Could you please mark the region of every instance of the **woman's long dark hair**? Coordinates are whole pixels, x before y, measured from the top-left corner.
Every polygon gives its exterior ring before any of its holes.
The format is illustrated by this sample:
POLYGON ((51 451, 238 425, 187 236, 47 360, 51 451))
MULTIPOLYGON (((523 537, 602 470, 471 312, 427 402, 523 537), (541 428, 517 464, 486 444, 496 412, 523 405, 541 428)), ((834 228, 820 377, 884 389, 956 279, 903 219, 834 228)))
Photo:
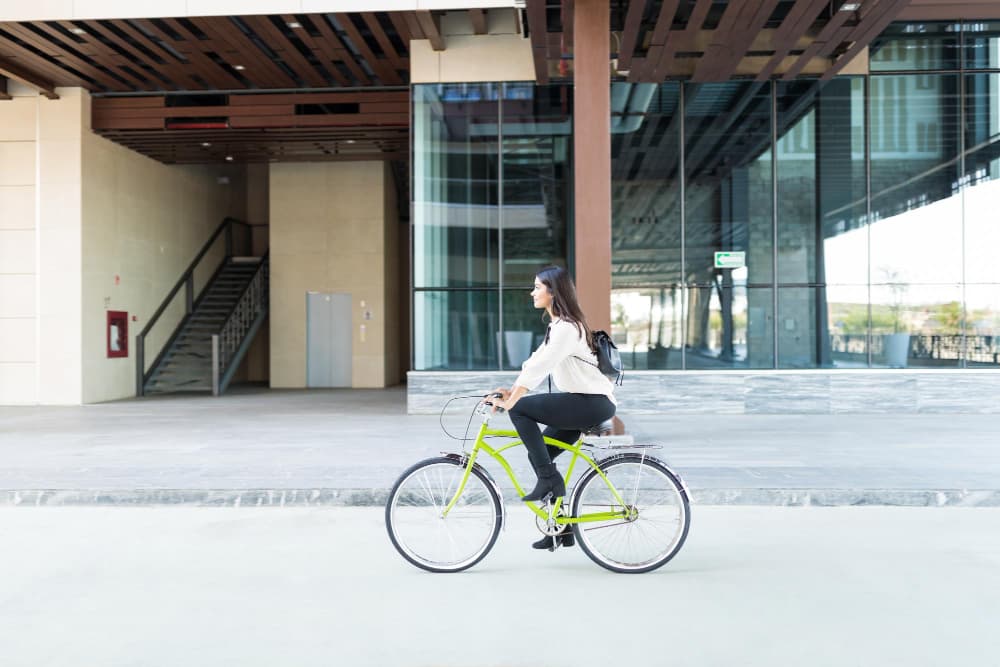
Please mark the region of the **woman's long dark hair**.
MULTIPOLYGON (((548 288, 552 296, 551 311, 554 316, 574 324, 580 334, 584 336, 589 348, 594 351, 593 336, 578 301, 575 285, 568 271, 561 267, 555 266, 549 266, 540 270, 536 275, 537 279, 548 288)), ((548 331, 544 341, 548 343, 548 331)))

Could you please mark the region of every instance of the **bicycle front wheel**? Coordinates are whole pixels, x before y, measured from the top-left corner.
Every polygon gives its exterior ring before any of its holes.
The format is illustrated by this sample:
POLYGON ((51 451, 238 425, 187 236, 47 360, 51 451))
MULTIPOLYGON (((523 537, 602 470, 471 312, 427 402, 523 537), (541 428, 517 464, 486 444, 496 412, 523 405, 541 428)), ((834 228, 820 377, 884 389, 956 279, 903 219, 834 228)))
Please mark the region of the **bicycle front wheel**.
POLYGON ((458 572, 477 564, 494 545, 501 529, 502 511, 499 495, 483 473, 474 468, 470 473, 461 495, 450 510, 446 509, 459 490, 466 466, 456 459, 441 457, 419 462, 404 472, 392 488, 386 507, 385 520, 390 540, 399 553, 414 566, 433 572, 458 572))
POLYGON ((575 523, 573 528, 582 550, 596 563, 612 571, 623 573, 641 573, 656 569, 672 559, 683 545, 690 525, 690 506, 686 491, 678 478, 661 461, 636 454, 626 454, 601 463, 602 470, 624 504, 618 501, 609 486, 594 469, 583 477, 575 489, 572 501, 573 516, 580 518, 589 513, 622 512, 625 516, 601 521, 575 523))

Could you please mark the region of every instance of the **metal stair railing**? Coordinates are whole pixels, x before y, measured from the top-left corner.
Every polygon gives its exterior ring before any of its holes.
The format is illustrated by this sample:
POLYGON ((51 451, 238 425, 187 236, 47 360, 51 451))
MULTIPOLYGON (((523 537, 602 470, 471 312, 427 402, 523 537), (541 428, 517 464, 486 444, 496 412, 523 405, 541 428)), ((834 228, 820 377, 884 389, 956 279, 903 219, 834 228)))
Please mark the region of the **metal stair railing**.
POLYGON ((249 346, 267 315, 269 302, 269 253, 265 253, 256 271, 239 299, 232 309, 218 333, 211 335, 212 365, 212 391, 215 396, 222 394, 228 386, 249 346))
POLYGON ((195 287, 194 274, 205 257, 224 233, 225 244, 223 260, 202 287, 202 291, 208 287, 233 255, 234 225, 242 225, 247 229, 246 240, 247 254, 249 254, 252 238, 250 225, 234 218, 227 217, 216 229, 184 272, 158 308, 150 318, 148 323, 136 337, 136 395, 142 397, 145 392, 145 386, 152 374, 163 359, 191 316, 195 308, 195 287), (146 350, 145 339, 163 314, 173 302, 183 286, 185 290, 185 310, 182 318, 159 352, 147 371, 145 367, 146 350))

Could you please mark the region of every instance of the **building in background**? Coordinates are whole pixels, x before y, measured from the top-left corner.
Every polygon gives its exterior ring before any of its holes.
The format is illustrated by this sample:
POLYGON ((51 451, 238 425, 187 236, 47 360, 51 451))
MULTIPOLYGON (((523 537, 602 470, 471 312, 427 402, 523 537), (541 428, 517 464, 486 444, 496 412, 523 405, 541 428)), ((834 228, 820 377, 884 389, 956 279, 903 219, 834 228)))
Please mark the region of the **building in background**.
POLYGON ((71 11, 5 10, 0 22, 0 139, 0 403, 81 403, 168 391, 223 391, 230 382, 252 381, 275 387, 380 387, 407 380, 410 410, 433 410, 446 396, 507 380, 539 342, 545 325, 526 296, 538 267, 557 262, 574 271, 593 324, 611 331, 631 372, 620 396, 628 409, 708 412, 984 409, 978 396, 1000 384, 1000 273, 993 256, 1000 240, 1000 7, 984 2, 759 0, 453 2, 425 11, 418 3, 389 0, 363 8, 335 1, 303 4, 300 12, 234 16, 226 3, 188 3, 184 17, 143 5, 144 16, 110 14, 77 1, 71 11), (128 356, 110 356, 110 314, 129 312, 128 356))

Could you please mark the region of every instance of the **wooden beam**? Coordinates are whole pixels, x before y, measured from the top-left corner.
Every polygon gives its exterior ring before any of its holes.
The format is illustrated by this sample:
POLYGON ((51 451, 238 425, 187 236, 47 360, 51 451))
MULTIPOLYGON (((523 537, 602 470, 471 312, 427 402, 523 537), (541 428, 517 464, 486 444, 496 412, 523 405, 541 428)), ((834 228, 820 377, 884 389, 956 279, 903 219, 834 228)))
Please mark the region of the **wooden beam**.
POLYGON ((638 38, 638 33, 648 0, 632 0, 629 5, 622 33, 618 56, 618 66, 621 71, 630 69, 638 38))
POLYGON ((425 10, 420 10, 415 12, 417 20, 426 38, 429 39, 433 50, 437 51, 441 51, 445 50, 445 42, 440 27, 439 19, 431 11, 425 10))
POLYGON ((5 59, 0 59, 0 76, 15 80, 36 90, 49 99, 59 99, 58 95, 55 91, 55 87, 53 83, 5 59))
POLYGON ((482 9, 469 9, 468 13, 475 35, 484 35, 488 32, 486 12, 482 9))
POLYGON ((856 56, 895 19, 901 10, 908 4, 909 0, 883 0, 871 13, 871 21, 869 22, 867 17, 862 21, 862 25, 867 24, 864 29, 859 25, 858 31, 862 33, 858 35, 854 44, 835 61, 830 69, 822 75, 820 80, 825 81, 833 77, 856 56))
POLYGON ((11 95, 9 95, 7 85, 7 81, 6 77, 0 76, 0 100, 11 100, 13 99, 11 95))
POLYGON ((562 30, 561 51, 566 52, 572 50, 574 39, 573 26, 574 4, 574 0, 562 0, 561 5, 561 16, 562 30))
POLYGON ((775 52, 773 56, 757 76, 757 81, 766 81, 782 63, 787 55, 794 47, 801 36, 805 34, 825 7, 828 6, 827 0, 798 0, 772 37, 772 47, 775 52))
MULTIPOLYGON (((851 17, 852 12, 837 12, 814 39, 807 49, 801 54, 783 76, 784 80, 790 80, 797 76, 808 63, 836 37, 844 23, 851 17)), ((830 48, 835 48, 837 44, 833 44, 830 48)), ((868 0, 873 3, 876 0, 868 0)))
POLYGON ((663 81, 668 74, 676 51, 682 46, 686 47, 693 42, 696 36, 700 31, 705 19, 712 4, 712 0, 698 0, 691 14, 685 30, 669 39, 653 71, 652 81, 658 83, 663 81))

